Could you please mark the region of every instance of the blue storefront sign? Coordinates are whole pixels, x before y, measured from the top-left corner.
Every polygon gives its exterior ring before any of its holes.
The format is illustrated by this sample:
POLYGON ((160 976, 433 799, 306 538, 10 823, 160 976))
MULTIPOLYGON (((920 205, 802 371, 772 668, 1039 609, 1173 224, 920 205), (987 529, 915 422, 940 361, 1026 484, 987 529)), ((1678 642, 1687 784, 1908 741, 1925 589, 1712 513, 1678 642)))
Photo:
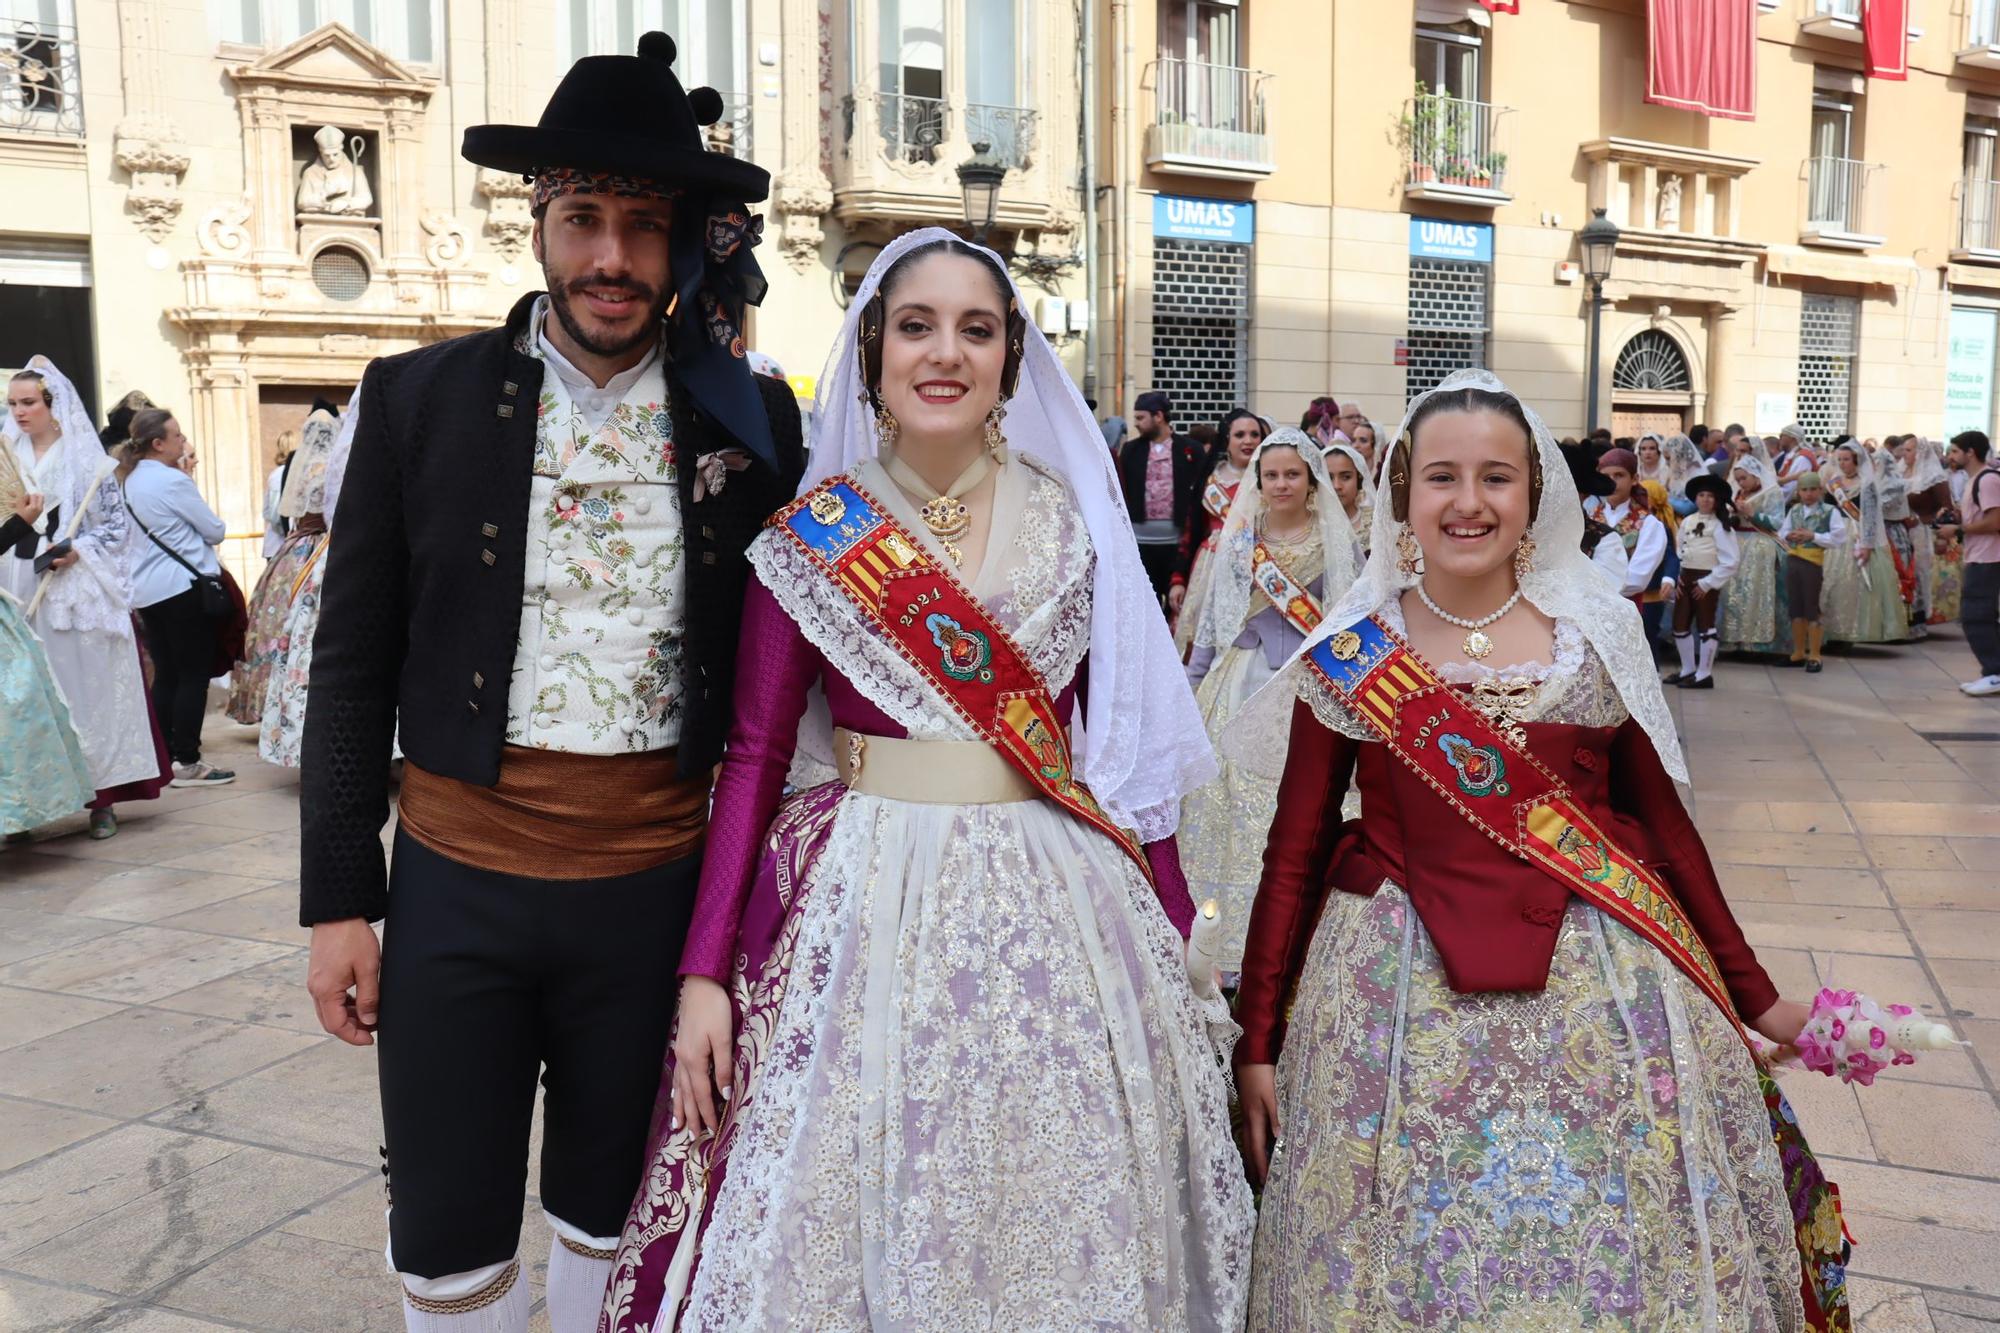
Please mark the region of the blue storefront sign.
POLYGON ((1162 194, 1154 196, 1153 235, 1158 239, 1205 241, 1249 245, 1254 241, 1254 203, 1206 199, 1162 194))
POLYGON ((1409 253, 1414 257, 1490 264, 1493 259, 1493 226, 1489 223, 1468 223, 1417 217, 1410 218, 1409 253))

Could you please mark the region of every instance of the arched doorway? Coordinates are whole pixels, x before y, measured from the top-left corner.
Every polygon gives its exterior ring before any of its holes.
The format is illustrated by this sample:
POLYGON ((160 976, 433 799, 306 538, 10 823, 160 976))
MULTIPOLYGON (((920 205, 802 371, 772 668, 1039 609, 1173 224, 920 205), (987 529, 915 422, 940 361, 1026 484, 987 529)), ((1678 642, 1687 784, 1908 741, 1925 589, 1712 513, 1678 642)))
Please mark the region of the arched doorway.
POLYGON ((1692 373, 1686 356, 1678 342, 1665 331, 1650 328, 1639 331, 1620 349, 1612 371, 1612 429, 1614 436, 1638 438, 1648 433, 1669 434, 1685 431, 1694 402, 1692 373))

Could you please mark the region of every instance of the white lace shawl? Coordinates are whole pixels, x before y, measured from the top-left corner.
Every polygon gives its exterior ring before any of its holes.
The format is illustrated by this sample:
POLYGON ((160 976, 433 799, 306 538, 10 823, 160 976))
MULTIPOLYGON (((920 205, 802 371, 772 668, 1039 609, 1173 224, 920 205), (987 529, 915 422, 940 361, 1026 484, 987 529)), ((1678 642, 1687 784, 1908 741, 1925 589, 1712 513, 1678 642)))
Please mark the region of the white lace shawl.
POLYGON ((328 456, 324 481, 323 512, 329 532, 331 529, 358 424, 358 406, 362 388, 357 383, 339 423, 339 429, 328 456))
POLYGON ((292 464, 278 508, 281 517, 295 520, 307 514, 322 512, 326 503, 328 463, 341 428, 331 414, 322 409, 311 413, 301 430, 302 442, 292 464))
MULTIPOLYGON (((1192 691, 1139 555, 1114 462, 1089 407, 1031 317, 1025 321, 1022 365, 1016 393, 1005 405, 1004 429, 1011 454, 1033 457, 1068 486, 1094 554, 1089 643, 1089 698, 1073 731, 1078 770, 1113 820, 1150 842, 1171 835, 1178 824, 1181 798, 1213 778, 1218 768, 1192 691)), ((865 394, 857 351, 860 318, 887 270, 910 249, 958 237, 940 228, 926 228, 900 236, 878 255, 851 303, 845 324, 819 382, 819 410, 802 491, 831 476, 850 472, 879 451, 873 412, 865 394)), ((1009 279, 1012 301, 1025 312, 1025 303, 1009 279)))
MULTIPOLYGON (((1594 651, 1630 716, 1642 725, 1667 771, 1681 784, 1690 778, 1637 608, 1597 571, 1581 550, 1583 508, 1563 455, 1541 417, 1522 401, 1522 410, 1532 429, 1541 471, 1541 496, 1530 530, 1536 555, 1521 588, 1524 599, 1556 622, 1570 621, 1594 651)), ((1386 495, 1394 448, 1383 450, 1377 485, 1384 498, 1375 511, 1369 561, 1357 581, 1288 664, 1248 701, 1224 734, 1223 749, 1234 760, 1256 772, 1271 773, 1286 747, 1271 745, 1271 738, 1286 736, 1293 701, 1322 691, 1303 657, 1323 639, 1396 601, 1418 576, 1401 574, 1396 561, 1397 521, 1386 495)), ((1519 398, 1487 370, 1453 372, 1436 388, 1411 400, 1394 439, 1404 438, 1414 414, 1434 395, 1469 388, 1519 398)))

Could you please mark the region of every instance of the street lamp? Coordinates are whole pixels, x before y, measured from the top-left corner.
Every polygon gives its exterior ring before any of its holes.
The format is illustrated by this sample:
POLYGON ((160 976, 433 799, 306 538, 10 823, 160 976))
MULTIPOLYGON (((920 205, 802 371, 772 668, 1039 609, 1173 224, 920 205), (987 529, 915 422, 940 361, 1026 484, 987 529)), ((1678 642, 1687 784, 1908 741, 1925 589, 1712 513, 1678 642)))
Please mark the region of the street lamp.
POLYGON ((1005 164, 990 156, 991 145, 985 142, 973 143, 974 155, 955 168, 961 186, 965 223, 972 230, 975 243, 984 244, 996 217, 1000 189, 1008 170, 1005 164))
POLYGON ((1620 231, 1606 216, 1606 208, 1593 209, 1593 217, 1578 233, 1585 274, 1590 286, 1590 307, 1586 372, 1588 385, 1585 433, 1597 427, 1599 376, 1601 310, 1604 304, 1603 287, 1610 274, 1620 231))

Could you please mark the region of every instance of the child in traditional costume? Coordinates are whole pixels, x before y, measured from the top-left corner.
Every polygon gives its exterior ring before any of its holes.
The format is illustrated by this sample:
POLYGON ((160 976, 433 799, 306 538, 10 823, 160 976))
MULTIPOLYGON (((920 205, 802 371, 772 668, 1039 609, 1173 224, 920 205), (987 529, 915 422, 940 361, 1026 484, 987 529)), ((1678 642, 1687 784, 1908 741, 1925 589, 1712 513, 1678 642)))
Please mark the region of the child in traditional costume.
POLYGON ((1738 540, 1739 560, 1736 575, 1722 591, 1719 609, 1720 643, 1729 650, 1768 654, 1787 654, 1793 647, 1786 591, 1786 548, 1781 536, 1786 500, 1763 440, 1750 436, 1748 450, 1736 459, 1731 472, 1733 487, 1730 521, 1738 540))
POLYGON ((1822 671, 1821 651, 1825 637, 1822 616, 1826 564, 1830 554, 1836 558, 1844 552, 1848 536, 1847 526, 1840 508, 1827 502, 1822 480, 1818 472, 1804 472, 1796 478, 1798 500, 1787 508, 1780 526, 1786 548, 1785 587, 1792 632, 1791 665, 1803 665, 1808 674, 1822 671))
POLYGON ((1250 1166, 1264 1178, 1248 1327, 1283 1331, 1691 1326, 1760 1332, 1829 1327, 1846 1316, 1838 1206, 1745 1034, 1796 1039, 1808 1010, 1781 998, 1741 935, 1675 787, 1687 772, 1637 613, 1587 567, 1576 493, 1547 428, 1489 373, 1469 370, 1416 399, 1385 465, 1371 564, 1296 659, 1246 708, 1225 743, 1252 757, 1286 732, 1290 741, 1237 1003, 1244 1034, 1235 1054, 1250 1166), (1341 824, 1342 799, 1359 782, 1363 818, 1341 824))
MULTIPOLYGON (((1250 477, 1221 533, 1209 595, 1201 607, 1187 607, 1201 617, 1187 671, 1211 740, 1218 739, 1241 705, 1291 657, 1319 623, 1323 607, 1345 593, 1359 569, 1351 527, 1325 471, 1319 448, 1302 432, 1287 427, 1261 444, 1251 464, 1250 477)), ((1213 946, 1217 964, 1226 974, 1238 971, 1277 791, 1275 779, 1224 759, 1219 775, 1183 800, 1179 841, 1183 867, 1195 902, 1217 902, 1220 935, 1213 946)), ((1330 449, 1324 457, 1354 463, 1330 449)))
POLYGON ((1834 447, 1832 470, 1821 473, 1826 499, 1840 510, 1843 518, 1843 549, 1828 556, 1824 566, 1823 618, 1824 638, 1847 643, 1880 643, 1901 641, 1907 637, 1908 617, 1888 539, 1882 488, 1875 474, 1876 464, 1859 443, 1850 440, 1834 447))
POLYGON ((1920 526, 1914 533, 1919 574, 1921 619, 1916 628, 1957 620, 1964 556, 1955 535, 1940 533, 1939 526, 1952 522, 1956 515, 1942 443, 1914 435, 1906 443, 1906 476, 1911 509, 1920 526))
POLYGON ((1358 568, 1365 560, 1367 535, 1371 529, 1374 494, 1371 479, 1373 470, 1360 447, 1350 443, 1338 443, 1324 450, 1323 459, 1327 477, 1346 517, 1354 539, 1358 568))
POLYGON ((1636 490, 1637 457, 1630 450, 1614 447, 1599 458, 1598 469, 1612 481, 1611 493, 1583 500, 1583 514, 1610 527, 1627 554, 1627 571, 1622 593, 1637 604, 1656 583, 1671 541, 1663 521, 1648 511, 1647 503, 1636 490))
POLYGON ((1674 588, 1673 635, 1681 670, 1665 682, 1693 689, 1713 689, 1713 669, 1721 638, 1717 623, 1721 594, 1735 574, 1740 558, 1739 543, 1729 524, 1729 486, 1720 479, 1704 472, 1685 483, 1685 495, 1694 507, 1675 527, 1675 541, 1680 567, 1674 588))
POLYGON ((1193 914, 1173 842, 1183 797, 1215 774, 1212 752, 1146 575, 1095 420, 994 255, 931 227, 888 244, 862 283, 825 376, 804 493, 753 543, 735 720, 717 789, 653 1161, 615 1262, 609 1329, 1051 1328, 1235 1330, 1242 1321, 1253 1216, 1209 1023, 1229 1021, 1218 999, 1202 1007, 1189 986, 1182 941, 1193 914), (798 752, 835 762, 841 779, 782 798, 798 752))

